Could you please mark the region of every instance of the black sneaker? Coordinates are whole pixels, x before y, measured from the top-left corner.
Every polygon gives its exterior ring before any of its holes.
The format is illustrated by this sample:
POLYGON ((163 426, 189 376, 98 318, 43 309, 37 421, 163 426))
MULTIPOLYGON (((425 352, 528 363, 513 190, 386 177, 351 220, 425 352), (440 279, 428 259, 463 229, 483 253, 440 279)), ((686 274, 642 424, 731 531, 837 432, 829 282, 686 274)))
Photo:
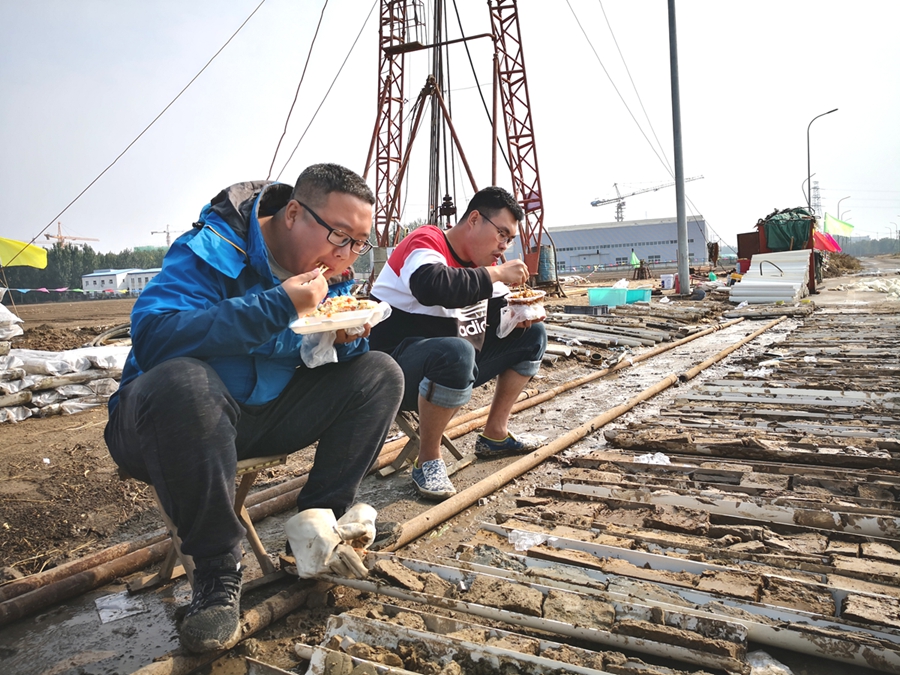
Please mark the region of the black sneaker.
POLYGON ((181 644, 191 652, 200 653, 227 649, 235 645, 241 636, 240 615, 240 602, 242 574, 233 555, 228 554, 216 558, 199 561, 194 573, 194 587, 192 600, 180 628, 181 644))

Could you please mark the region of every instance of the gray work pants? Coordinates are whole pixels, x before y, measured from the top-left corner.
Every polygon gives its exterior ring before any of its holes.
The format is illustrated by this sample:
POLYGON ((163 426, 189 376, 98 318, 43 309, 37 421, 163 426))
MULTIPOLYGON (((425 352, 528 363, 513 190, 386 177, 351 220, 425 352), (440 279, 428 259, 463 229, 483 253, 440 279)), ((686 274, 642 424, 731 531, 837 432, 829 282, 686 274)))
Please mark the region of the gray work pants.
POLYGON ((297 501, 299 510, 330 507, 338 518, 353 502, 360 483, 375 461, 396 414, 403 391, 403 376, 397 364, 386 354, 371 351, 348 362, 331 364, 312 369, 300 367, 279 398, 260 406, 243 406, 234 400, 214 370, 204 362, 189 358, 171 359, 142 374, 119 392, 117 405, 112 412, 104 434, 113 459, 133 477, 153 485, 183 541, 183 552, 201 560, 237 550, 245 533, 233 510, 236 464, 239 459, 290 453, 318 441, 313 467, 297 501))

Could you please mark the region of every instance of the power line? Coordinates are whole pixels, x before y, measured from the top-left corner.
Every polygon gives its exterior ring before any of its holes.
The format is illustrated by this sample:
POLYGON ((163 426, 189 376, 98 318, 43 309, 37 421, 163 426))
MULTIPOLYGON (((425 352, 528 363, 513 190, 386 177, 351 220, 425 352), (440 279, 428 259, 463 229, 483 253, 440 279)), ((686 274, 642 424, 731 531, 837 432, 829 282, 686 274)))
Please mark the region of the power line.
POLYGON ((616 48, 619 54, 634 91, 648 124, 665 161, 665 166, 668 170, 670 174, 674 173, 661 142, 660 142, 647 112, 645 108, 635 82, 632 77, 624 56, 615 37, 611 24, 605 12, 603 5, 602 0, 598 0, 600 7, 616 48))
MULTIPOLYGON (((267 0, 262 0, 237 29, 200 70, 148 125, 126 146, 124 150, 48 223, 38 233, 28 244, 32 244, 82 196, 110 169, 118 162, 121 158, 167 111, 200 76, 237 35, 267 0)), ((15 259, 25 250, 24 246, 9 262, 15 259)))
POLYGON ((282 174, 290 162, 303 139, 313 123, 335 84, 354 49, 379 0, 374 1, 366 18, 333 80, 299 139, 287 160, 278 174, 275 180, 279 180, 282 174))
MULTIPOLYGON (((658 153, 629 107, 604 65, 569 1, 566 0, 567 4, 590 47, 613 88, 653 152, 671 177, 676 178, 670 166, 647 113, 644 107, 636 86, 626 62, 616 40, 610 23, 601 2, 598 1, 619 54, 634 89, 636 95, 656 141, 663 153, 663 157, 658 153)), ((688 203, 695 221, 699 218, 700 211, 689 197, 685 190, 685 198, 688 203)), ((709 229, 720 241, 725 241, 712 227, 708 220, 704 217, 704 221, 709 229)))
POLYGON ((639 122, 633 113, 604 65, 585 30, 572 7, 570 1, 565 0, 578 26, 589 45, 608 80, 628 113, 638 128, 641 134, 647 142, 652 151, 663 165, 665 168, 666 164, 662 159, 656 149, 650 141, 639 122))
POLYGON ((320 16, 307 56, 303 69, 300 80, 296 89, 294 97, 286 118, 283 131, 276 146, 267 176, 266 181, 270 178, 279 149, 288 129, 288 125, 302 85, 317 38, 328 2, 328 0, 325 0, 321 11, 320 16))

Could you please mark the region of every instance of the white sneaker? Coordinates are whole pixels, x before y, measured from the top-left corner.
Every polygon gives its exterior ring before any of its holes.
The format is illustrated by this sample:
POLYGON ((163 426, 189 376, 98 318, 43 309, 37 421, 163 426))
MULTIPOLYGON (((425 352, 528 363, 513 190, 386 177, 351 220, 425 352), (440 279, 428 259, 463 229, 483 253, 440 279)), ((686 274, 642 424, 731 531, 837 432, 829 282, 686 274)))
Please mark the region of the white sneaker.
POLYGON ((457 491, 449 479, 444 461, 439 458, 434 460, 423 462, 421 468, 414 464, 411 475, 416 488, 421 495, 430 499, 441 501, 454 495, 457 491))

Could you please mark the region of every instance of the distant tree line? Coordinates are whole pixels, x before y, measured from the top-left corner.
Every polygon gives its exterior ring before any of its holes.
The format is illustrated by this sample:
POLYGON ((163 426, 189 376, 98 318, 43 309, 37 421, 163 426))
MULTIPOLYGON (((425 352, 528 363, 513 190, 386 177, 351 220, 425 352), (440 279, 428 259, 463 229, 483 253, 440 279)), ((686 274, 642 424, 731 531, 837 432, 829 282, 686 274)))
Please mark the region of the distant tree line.
MULTIPOLYGON (((161 267, 163 258, 167 250, 164 246, 137 250, 127 249, 119 253, 97 253, 89 246, 63 245, 57 242, 48 251, 48 263, 45 269, 13 266, 2 268, 4 277, 0 279, 0 284, 5 285, 12 289, 59 288, 81 288, 81 276, 101 269, 144 269, 161 267)), ((16 293, 14 300, 18 303, 30 303, 72 299, 69 293, 29 293, 24 295, 16 293)))
POLYGON ((900 253, 900 240, 886 237, 879 239, 851 238, 839 236, 834 236, 838 243, 846 254, 857 257, 861 257, 884 254, 896 254, 900 253))

